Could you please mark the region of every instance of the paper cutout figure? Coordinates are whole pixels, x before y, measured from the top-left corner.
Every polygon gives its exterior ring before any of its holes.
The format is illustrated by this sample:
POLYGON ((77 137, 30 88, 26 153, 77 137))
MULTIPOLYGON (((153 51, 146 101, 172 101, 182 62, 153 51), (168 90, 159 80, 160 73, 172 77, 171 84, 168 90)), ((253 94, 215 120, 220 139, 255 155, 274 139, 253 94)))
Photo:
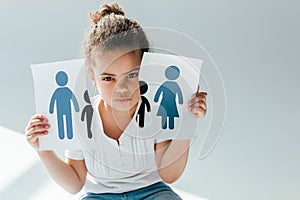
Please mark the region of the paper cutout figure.
MULTIPOLYGON (((151 111, 151 107, 149 102, 147 98, 145 96, 141 96, 141 103, 138 111, 136 116, 136 120, 138 123, 140 128, 142 128, 144 127, 145 119, 145 108, 146 106, 147 112, 149 112, 151 111)), ((146 82, 142 81, 139 81, 140 89, 140 93, 141 95, 145 94, 148 90, 148 86, 146 82)))
MULTIPOLYGON (((167 127, 167 118, 169 118, 169 129, 173 130, 174 128, 174 119, 175 117, 179 117, 179 115, 176 102, 176 95, 178 95, 178 102, 179 104, 183 104, 183 97, 182 92, 180 88, 176 82, 172 81, 166 81, 159 87, 156 93, 154 98, 154 102, 158 102, 159 98, 162 93, 162 100, 161 100, 159 108, 157 112, 157 116, 161 116, 161 125, 162 129, 166 129, 167 127)), ((174 66, 169 66, 165 71, 165 77, 169 80, 175 80, 179 77, 180 73, 180 71, 178 67, 174 66)))
POLYGON ((56 82, 60 87, 56 89, 51 98, 49 108, 49 114, 53 114, 54 110, 54 106, 56 102, 57 121, 59 138, 63 140, 65 136, 65 130, 64 115, 65 117, 66 126, 67 134, 67 138, 72 140, 73 136, 72 116, 71 109, 71 102, 73 102, 74 108, 76 112, 79 112, 79 106, 77 101, 72 91, 67 87, 62 87, 65 86, 68 82, 68 78, 67 74, 63 71, 59 71, 56 75, 56 82))
POLYGON ((88 137, 89 138, 91 139, 92 137, 91 125, 93 116, 93 112, 94 110, 91 104, 91 102, 88 92, 88 90, 87 89, 84 93, 84 99, 86 103, 88 103, 89 104, 85 106, 82 112, 81 117, 81 121, 84 121, 86 116, 87 131, 88 137))

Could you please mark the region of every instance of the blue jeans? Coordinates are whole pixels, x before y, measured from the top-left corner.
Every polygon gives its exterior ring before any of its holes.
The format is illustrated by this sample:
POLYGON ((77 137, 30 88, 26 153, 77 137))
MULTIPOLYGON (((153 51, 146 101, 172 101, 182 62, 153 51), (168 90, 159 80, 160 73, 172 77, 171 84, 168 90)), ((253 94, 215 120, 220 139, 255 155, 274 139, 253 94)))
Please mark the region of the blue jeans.
POLYGON ((83 195, 80 199, 83 200, 182 200, 170 187, 163 182, 161 181, 146 187, 131 191, 127 192, 119 193, 102 193, 98 194, 92 193, 87 193, 83 195))

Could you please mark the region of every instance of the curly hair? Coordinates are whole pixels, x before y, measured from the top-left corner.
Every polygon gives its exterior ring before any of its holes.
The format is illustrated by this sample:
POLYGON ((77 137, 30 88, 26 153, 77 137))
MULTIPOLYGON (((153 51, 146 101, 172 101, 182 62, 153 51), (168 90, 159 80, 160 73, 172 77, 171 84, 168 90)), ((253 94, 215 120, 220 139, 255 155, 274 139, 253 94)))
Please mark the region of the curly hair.
POLYGON ((149 44, 148 40, 144 31, 138 23, 133 19, 126 17, 124 12, 122 8, 121 9, 117 3, 110 4, 106 4, 102 5, 101 9, 94 12, 90 13, 91 25, 90 29, 87 32, 85 38, 83 42, 83 47, 84 55, 88 64, 93 61, 93 57, 96 52, 103 52, 110 51, 118 49, 126 49, 132 51, 139 50, 142 58, 144 52, 149 52, 149 44))

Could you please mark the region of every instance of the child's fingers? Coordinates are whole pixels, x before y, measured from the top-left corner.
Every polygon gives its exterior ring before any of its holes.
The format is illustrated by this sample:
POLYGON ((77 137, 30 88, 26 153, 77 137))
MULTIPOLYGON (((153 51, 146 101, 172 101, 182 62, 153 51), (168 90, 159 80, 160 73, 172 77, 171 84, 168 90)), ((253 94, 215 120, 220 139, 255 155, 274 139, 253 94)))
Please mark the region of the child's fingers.
POLYGON ((207 109, 205 105, 200 105, 202 106, 192 106, 188 107, 188 109, 191 113, 195 114, 193 113, 201 112, 205 112, 206 114, 207 109))
POLYGON ((195 117, 195 118, 199 119, 205 116, 206 114, 206 109, 205 109, 201 107, 193 107, 195 108, 191 108, 190 112, 191 110, 191 112, 195 117))
POLYGON ((194 114, 202 113, 206 113, 206 109, 202 107, 198 106, 200 107, 193 107, 191 108, 191 112, 194 114))
POLYGON ((38 138, 42 136, 44 136, 48 134, 48 131, 43 132, 36 133, 29 135, 26 137, 29 144, 33 145, 35 148, 38 147, 38 138))
POLYGON ((202 101, 206 102, 206 96, 202 95, 204 96, 199 96, 194 99, 193 103, 200 102, 198 101, 202 101))
POLYGON ((195 98, 199 92, 200 90, 200 85, 198 85, 197 88, 196 93, 192 94, 191 99, 195 98))
POLYGON ((50 127, 50 125, 44 125, 46 126, 42 125, 38 125, 40 126, 35 126, 26 131, 26 136, 29 136, 33 135, 37 133, 48 132, 48 130, 50 127))
POLYGON ((203 96, 201 95, 207 96, 207 92, 200 92, 200 85, 198 84, 197 88, 196 93, 192 94, 191 99, 196 98, 194 97, 203 96))
POLYGON ((196 93, 192 95, 191 100, 189 100, 188 105, 188 109, 195 117, 195 118, 199 119, 205 116, 207 111, 206 101, 207 93, 208 92, 200 92, 200 85, 198 85, 196 93))
POLYGON ((201 94, 198 96, 194 95, 192 99, 190 101, 189 99, 188 106, 190 106, 194 104, 199 101, 203 101, 206 102, 206 100, 207 92, 206 94, 204 93, 202 94, 201 94))
POLYGON ((28 129, 29 129, 36 126, 44 126, 49 125, 47 121, 35 120, 33 120, 29 122, 29 124, 28 129))
POLYGON ((206 110, 207 106, 206 108, 206 102, 203 100, 199 100, 192 105, 190 106, 192 107, 196 107, 194 108, 200 107, 206 110))
POLYGON ((29 135, 27 137, 28 140, 36 140, 38 137, 43 136, 48 134, 48 131, 43 131, 45 132, 40 132, 29 135))
POLYGON ((39 119, 44 120, 42 119, 47 119, 41 114, 36 114, 30 118, 30 120, 39 119))
POLYGON ((49 123, 48 125, 48 120, 41 114, 37 114, 33 116, 32 116, 29 121, 26 128, 25 127, 25 132, 26 138, 29 144, 30 144, 36 149, 40 148, 39 147, 39 142, 38 138, 41 136, 44 136, 48 134, 48 130, 50 127, 49 123))
POLYGON ((40 137, 48 134, 47 130, 46 132, 36 133, 32 135, 28 136, 27 135, 27 140, 30 144, 35 145, 37 145, 38 148, 38 145, 36 143, 38 142, 38 138, 40 137))
POLYGON ((205 96, 207 96, 207 92, 199 92, 195 94, 196 97, 203 96, 207 97, 205 96))
POLYGON ((48 124, 48 120, 40 114, 36 114, 38 115, 34 115, 33 118, 32 116, 28 123, 25 129, 25 131, 27 131, 33 127, 36 126, 42 125, 46 125, 48 124))

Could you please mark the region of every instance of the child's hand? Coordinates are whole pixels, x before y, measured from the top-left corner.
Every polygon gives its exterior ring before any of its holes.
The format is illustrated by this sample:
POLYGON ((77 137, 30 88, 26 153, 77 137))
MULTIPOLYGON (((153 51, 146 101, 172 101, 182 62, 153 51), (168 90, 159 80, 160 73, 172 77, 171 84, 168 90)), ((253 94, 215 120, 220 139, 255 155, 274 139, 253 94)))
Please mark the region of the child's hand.
POLYGON ((49 126, 48 121, 43 115, 39 114, 38 115, 34 115, 30 120, 25 130, 25 133, 28 143, 33 146, 34 149, 39 150, 39 141, 38 137, 41 136, 47 135, 48 133, 48 129, 50 128, 50 124, 49 126))
POLYGON ((200 119, 204 117, 206 114, 206 99, 207 93, 205 92, 199 92, 200 88, 199 84, 196 93, 192 95, 191 99, 188 103, 188 110, 194 115, 196 119, 200 119))

